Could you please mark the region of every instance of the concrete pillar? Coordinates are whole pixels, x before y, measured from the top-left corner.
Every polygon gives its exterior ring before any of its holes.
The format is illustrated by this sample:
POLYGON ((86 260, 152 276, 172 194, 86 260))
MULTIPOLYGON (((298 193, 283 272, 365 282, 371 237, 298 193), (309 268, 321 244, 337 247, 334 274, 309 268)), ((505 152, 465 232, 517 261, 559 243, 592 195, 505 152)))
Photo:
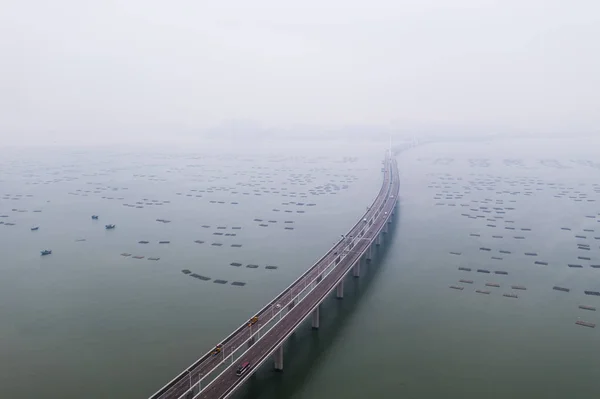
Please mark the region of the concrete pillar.
POLYGON ((386 223, 383 227, 383 233, 386 234, 388 233, 388 224, 386 223))
POLYGON ((361 262, 361 258, 359 258, 354 265, 352 269, 354 278, 355 277, 360 277, 360 270, 361 262))
POLYGON ((280 346, 275 350, 273 355, 274 359, 274 366, 275 370, 279 371, 283 371, 283 342, 281 346, 280 346))
POLYGON ((373 246, 371 244, 366 252, 366 258, 367 262, 371 261, 372 259, 373 246))
POLYGON ((341 299, 343 299, 344 293, 344 280, 341 280, 339 284, 337 285, 336 294, 336 298, 341 299))
POLYGON ((375 240, 375 244, 376 246, 380 246, 381 244, 381 234, 378 233, 376 238, 375 240))
POLYGON ((319 314, 320 305, 318 305, 312 313, 312 327, 313 329, 317 329, 319 328, 319 324, 320 312, 319 314))

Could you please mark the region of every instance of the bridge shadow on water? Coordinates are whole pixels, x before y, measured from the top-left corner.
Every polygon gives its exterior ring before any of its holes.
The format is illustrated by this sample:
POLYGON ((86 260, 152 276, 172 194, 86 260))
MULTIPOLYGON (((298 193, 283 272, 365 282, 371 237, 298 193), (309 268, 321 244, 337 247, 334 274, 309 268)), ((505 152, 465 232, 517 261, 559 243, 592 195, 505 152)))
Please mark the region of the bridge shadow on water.
POLYGON ((267 359, 263 364, 254 374, 232 397, 236 399, 273 399, 286 398, 298 393, 303 384, 318 370, 317 366, 321 360, 327 357, 330 348, 337 340, 344 339, 344 332, 352 318, 355 311, 360 304, 361 298, 365 296, 378 277, 378 270, 385 260, 400 220, 399 212, 397 211, 381 246, 377 247, 372 260, 366 267, 362 265, 359 278, 353 277, 351 271, 345 278, 344 299, 335 298, 335 288, 321 304, 320 313, 320 327, 317 331, 311 327, 311 316, 301 323, 296 330, 287 340, 284 346, 284 372, 275 372, 272 358, 267 359))

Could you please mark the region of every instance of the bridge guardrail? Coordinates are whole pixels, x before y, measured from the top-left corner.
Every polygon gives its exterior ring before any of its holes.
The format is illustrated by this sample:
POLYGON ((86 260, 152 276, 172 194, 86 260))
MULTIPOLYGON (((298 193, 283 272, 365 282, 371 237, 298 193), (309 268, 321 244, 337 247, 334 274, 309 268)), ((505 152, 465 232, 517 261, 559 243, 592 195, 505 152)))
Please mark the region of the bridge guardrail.
MULTIPOLYGON (((190 381, 190 385, 192 385, 190 375, 202 362, 211 357, 211 349, 155 393, 149 399, 162 399, 165 394, 179 382, 185 379, 190 381)), ((290 289, 301 282, 309 273, 313 271, 315 267, 334 251, 343 241, 342 239, 332 247, 308 269, 288 286, 283 290, 271 301, 257 312, 253 313, 256 315, 261 315, 270 307, 274 305, 284 297, 290 289)), ((386 184, 386 177, 391 178, 391 167, 392 159, 387 156, 384 160, 386 164, 384 175, 383 183, 379 191, 372 204, 357 222, 350 230, 351 233, 358 226, 373 207, 376 206, 383 190, 389 189, 389 184, 386 184)), ((245 322, 220 342, 224 345, 236 335, 240 333, 247 326, 245 322)), ((385 202, 387 195, 382 197, 384 200, 382 206, 385 202)))

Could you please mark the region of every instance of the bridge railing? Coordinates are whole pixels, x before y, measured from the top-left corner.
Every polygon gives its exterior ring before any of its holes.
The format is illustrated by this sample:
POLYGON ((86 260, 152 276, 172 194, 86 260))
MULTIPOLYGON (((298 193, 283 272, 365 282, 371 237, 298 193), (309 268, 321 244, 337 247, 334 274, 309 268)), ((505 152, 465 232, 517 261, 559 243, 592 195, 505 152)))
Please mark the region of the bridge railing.
MULTIPOLYGON (((211 349, 168 383, 149 398, 152 399, 163 399, 176 384, 183 380, 189 380, 191 384, 190 373, 204 361, 212 356, 212 349, 211 349)), ((313 271, 315 267, 333 252, 339 245, 343 243, 342 239, 333 246, 307 270, 295 280, 270 302, 254 314, 259 316, 282 299, 287 293, 291 289, 302 281, 307 275, 313 271)), ((386 156, 384 161, 386 164, 383 182, 379 192, 375 198, 372 205, 350 230, 352 232, 363 220, 372 208, 377 206, 383 191, 389 188, 389 184, 385 181, 391 177, 390 172, 391 171, 390 164, 391 159, 386 156)), ((221 340, 221 344, 225 345, 228 341, 248 326, 244 323, 226 337, 225 339, 221 340)))
MULTIPOLYGON (((261 366, 268 358, 280 345, 283 342, 294 332, 298 325, 304 321, 306 317, 300 317, 291 327, 287 334, 282 337, 272 346, 271 350, 267 351, 253 367, 255 369, 261 366)), ((339 283, 339 281, 345 277, 349 272, 354 262, 350 262, 346 269, 337 280, 333 282, 331 289, 323 293, 323 295, 316 301, 316 305, 307 311, 307 315, 313 311, 315 307, 319 305, 327 295, 331 293, 339 283)), ((383 219, 383 223, 377 228, 379 234, 391 216, 391 212, 394 208, 397 202, 397 194, 391 202, 392 206, 390 206, 388 214, 383 219)), ((229 397, 233 392, 235 387, 242 383, 251 376, 252 372, 248 374, 240 379, 238 383, 223 395, 223 399, 229 397)), ((357 256, 355 253, 355 258, 358 259, 366 253, 368 247, 373 244, 374 236, 370 238, 370 243, 364 248, 361 251, 357 256)), ((193 397, 193 399, 199 398, 200 392, 193 397)), ((229 370, 227 367, 221 374, 229 370)))
MULTIPOLYGON (((224 356, 223 361, 219 363, 219 368, 222 364, 226 366, 219 374, 213 377, 208 374, 199 381, 191 386, 186 392, 181 395, 178 399, 186 399, 189 393, 197 391, 195 398, 207 388, 210 386, 211 382, 217 379, 231 368, 236 358, 240 358, 252 348, 246 345, 254 338, 254 344, 261 340, 287 316, 293 309, 285 306, 276 313, 271 320, 261 327, 257 332, 247 339, 239 346, 237 350, 232 351, 228 356, 224 356), (205 381, 204 389, 202 386, 205 381), (274 318, 275 322, 271 324, 274 318), (266 331, 262 330, 268 327, 266 331), (243 348, 240 354, 240 348, 243 348)), ((355 241, 362 239, 362 234, 359 234, 343 249, 350 248, 347 252, 341 254, 340 261, 336 259, 328 264, 324 271, 320 273, 307 284, 304 289, 291 299, 290 303, 298 304, 304 299, 308 297, 324 280, 327 276, 333 272, 341 261, 353 253, 351 250, 354 247, 355 241)), ((378 217, 386 204, 392 185, 387 185, 387 190, 383 202, 374 219, 378 217)), ((387 221, 391 213, 382 218, 383 222, 377 229, 379 233, 387 221)), ((360 233, 367 231, 373 224, 361 228, 360 233)), ((363 256, 367 249, 361 251, 358 257, 363 256)), ((370 237, 369 241, 371 244, 375 237, 370 237)), ((348 272, 349 268, 342 275, 342 279, 348 272)), ((393 203, 398 199, 394 198, 393 203)), ((298 325, 304 318, 297 323, 298 325)), ((327 293, 331 292, 330 289, 327 293)))
MULTIPOLYGON (((210 373, 201 378, 198 382, 194 383, 188 390, 178 397, 178 399, 186 399, 189 393, 198 390, 198 394, 202 392, 213 381, 220 377, 223 373, 227 372, 236 359, 241 357, 253 347, 248 344, 254 340, 252 346, 264 338, 269 332, 283 321, 285 321, 285 317, 294 309, 287 306, 283 306, 278 312, 274 313, 272 318, 266 323, 261 326, 249 337, 240 344, 238 348, 229 353, 229 355, 224 355, 223 359, 215 369, 223 365, 227 366, 219 374, 213 377, 210 373)), ((337 266, 341 261, 334 260, 326 267, 299 292, 295 296, 291 298, 290 303, 294 303, 294 307, 301 302, 311 294, 319 285, 324 280, 316 281, 320 278, 323 279, 333 272, 337 266)), ((348 252, 341 257, 342 260, 346 258, 350 252, 348 252)))
MULTIPOLYGON (((212 376, 214 371, 223 365, 232 364, 235 358, 243 356, 250 348, 247 344, 253 340, 255 344, 259 340, 273 328, 280 323, 291 310, 288 306, 283 306, 276 312, 271 309, 271 317, 266 323, 257 325, 255 332, 250 334, 250 336, 239 344, 237 348, 232 349, 228 356, 223 353, 223 357, 219 364, 195 383, 191 384, 186 392, 179 396, 180 399, 197 389, 201 392, 203 391, 202 385, 206 383, 205 388, 214 380, 229 368, 227 367, 220 373, 216 376, 212 376)), ((360 239, 368 228, 372 226, 372 222, 361 229, 351 240, 346 242, 345 246, 338 251, 342 252, 330 262, 309 281, 303 281, 304 288, 295 295, 290 297, 290 304, 294 303, 294 306, 305 298, 318 286, 322 279, 329 275, 342 260, 346 258, 350 251, 344 251, 347 249, 351 250, 354 246, 356 241, 360 239)), ((386 184, 385 179, 382 188, 387 190, 383 198, 380 192, 375 201, 382 200, 383 204, 370 221, 374 220, 379 214, 385 203, 390 190, 390 185, 386 184)), ((354 225, 351 231, 361 224, 362 219, 358 223, 354 225)), ((282 294, 277 298, 282 300, 282 294)), ((287 289, 286 291, 283 296, 287 295, 287 289)))

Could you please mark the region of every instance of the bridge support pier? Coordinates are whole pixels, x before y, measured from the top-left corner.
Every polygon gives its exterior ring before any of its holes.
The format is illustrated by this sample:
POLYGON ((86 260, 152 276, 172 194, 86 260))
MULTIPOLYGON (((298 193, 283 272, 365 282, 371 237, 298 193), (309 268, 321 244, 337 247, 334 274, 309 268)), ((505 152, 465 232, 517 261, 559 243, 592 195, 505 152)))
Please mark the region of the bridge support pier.
POLYGON ((373 247, 371 244, 366 252, 365 258, 367 262, 370 262, 372 259, 372 255, 373 247))
POLYGON ((276 371, 283 371, 283 344, 277 348, 274 352, 273 356, 274 360, 274 367, 276 371))
POLYGON ((337 286, 336 291, 336 298, 341 299, 343 299, 344 295, 344 281, 343 278, 337 286))
POLYGON ((381 235, 382 234, 378 233, 376 238, 375 240, 375 244, 376 246, 380 246, 381 244, 381 235))
POLYGON ((319 328, 320 310, 320 305, 318 305, 312 313, 312 327, 313 329, 317 329, 319 328))
POLYGON ((361 262, 361 258, 359 258, 354 265, 352 269, 353 273, 353 277, 360 277, 360 270, 361 262))
POLYGON ((384 234, 387 234, 388 232, 388 226, 389 220, 388 223, 387 223, 383 226, 383 230, 382 230, 384 234))

